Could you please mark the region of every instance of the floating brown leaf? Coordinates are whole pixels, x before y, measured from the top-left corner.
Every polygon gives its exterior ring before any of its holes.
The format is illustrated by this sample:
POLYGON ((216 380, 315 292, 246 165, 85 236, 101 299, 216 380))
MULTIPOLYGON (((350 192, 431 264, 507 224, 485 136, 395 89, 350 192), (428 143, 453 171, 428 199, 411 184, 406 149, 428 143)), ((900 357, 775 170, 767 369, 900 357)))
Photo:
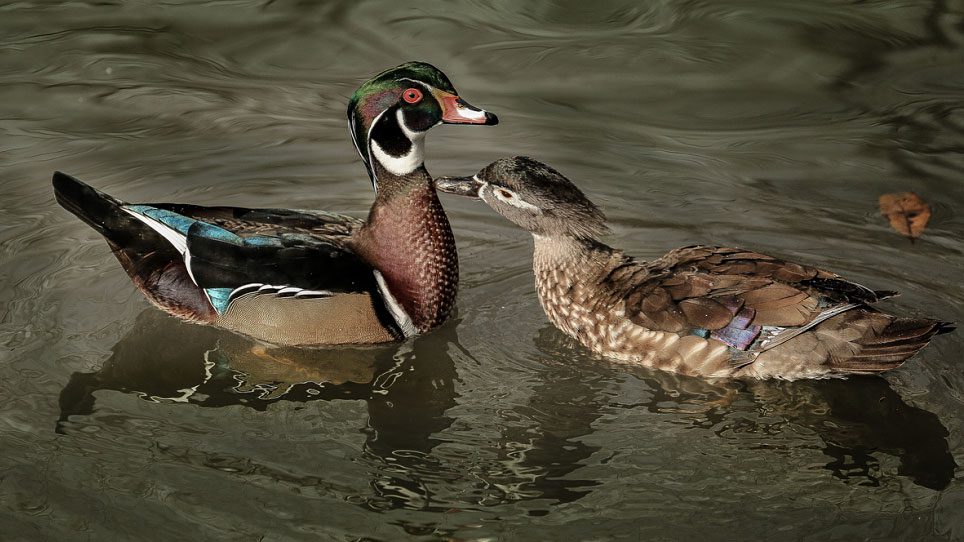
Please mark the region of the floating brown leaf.
POLYGON ((880 210, 883 215, 887 217, 893 229, 899 233, 913 240, 920 236, 931 216, 930 206, 916 194, 912 192, 901 192, 881 195, 879 199, 880 210))

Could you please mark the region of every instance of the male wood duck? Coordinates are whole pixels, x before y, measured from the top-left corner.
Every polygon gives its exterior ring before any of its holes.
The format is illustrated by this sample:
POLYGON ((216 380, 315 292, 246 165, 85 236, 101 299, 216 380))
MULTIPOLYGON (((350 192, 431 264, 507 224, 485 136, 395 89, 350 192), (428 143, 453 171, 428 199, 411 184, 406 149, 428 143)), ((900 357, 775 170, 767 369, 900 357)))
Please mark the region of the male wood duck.
POLYGON ((389 342, 427 331, 441 324, 453 308, 458 278, 457 252, 450 226, 423 162, 425 134, 440 123, 495 125, 496 116, 463 102, 443 72, 424 62, 410 62, 379 74, 362 84, 351 98, 348 109, 351 136, 377 194, 366 221, 318 211, 208 207, 173 203, 127 204, 94 189, 69 175, 56 172, 52 180, 58 202, 102 234, 131 279, 150 301, 164 311, 190 321, 218 326, 275 344, 305 346, 309 345, 389 342))
POLYGON ((927 344, 933 335, 953 329, 952 324, 926 318, 903 318, 885 314, 868 306, 896 293, 870 290, 830 272, 742 249, 707 246, 682 247, 650 262, 641 262, 595 239, 607 230, 604 215, 574 184, 549 166, 525 157, 498 160, 471 177, 448 177, 435 180, 438 190, 478 198, 535 237, 533 265, 538 296, 549 319, 558 328, 601 356, 694 376, 794 379, 835 377, 858 373, 875 373, 895 368, 927 344))

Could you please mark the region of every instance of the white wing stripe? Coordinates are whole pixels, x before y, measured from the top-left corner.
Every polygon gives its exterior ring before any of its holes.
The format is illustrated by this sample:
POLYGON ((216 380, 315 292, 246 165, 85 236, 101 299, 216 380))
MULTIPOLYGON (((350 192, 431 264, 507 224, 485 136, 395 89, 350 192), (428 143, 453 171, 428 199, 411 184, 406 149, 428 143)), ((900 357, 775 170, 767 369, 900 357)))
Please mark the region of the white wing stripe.
POLYGON ((186 236, 174 229, 150 217, 135 212, 122 206, 123 210, 147 225, 159 234, 170 243, 183 257, 188 252, 187 245, 186 236))
POLYGON ((228 297, 229 300, 234 298, 245 290, 249 290, 258 288, 264 285, 261 283, 250 283, 238 287, 231 291, 228 297))
MULTIPOLYGON (((122 207, 123 210, 148 226, 171 244, 181 255, 188 274, 194 284, 198 285, 191 268, 191 255, 187 247, 187 240, 185 235, 159 221, 148 216, 137 213, 129 209, 122 207)), ((333 292, 324 290, 306 290, 301 288, 288 286, 281 286, 259 283, 249 283, 233 289, 228 296, 229 302, 237 297, 248 293, 257 292, 273 293, 277 295, 294 294, 294 297, 333 296, 333 292)))
POLYGON ((301 298, 310 297, 329 297, 334 295, 333 292, 325 290, 308 290, 297 287, 289 286, 279 286, 260 283, 250 283, 235 288, 228 296, 229 300, 250 293, 263 293, 275 295, 295 294, 292 296, 301 298))
MULTIPOLYGON (((187 272, 189 277, 196 286, 198 285, 191 268, 191 256, 187 247, 187 239, 185 235, 159 221, 148 216, 137 213, 125 207, 120 207, 126 212, 145 224, 160 235, 172 245, 181 255, 187 272)), ((205 292, 206 297, 208 292, 205 292)))

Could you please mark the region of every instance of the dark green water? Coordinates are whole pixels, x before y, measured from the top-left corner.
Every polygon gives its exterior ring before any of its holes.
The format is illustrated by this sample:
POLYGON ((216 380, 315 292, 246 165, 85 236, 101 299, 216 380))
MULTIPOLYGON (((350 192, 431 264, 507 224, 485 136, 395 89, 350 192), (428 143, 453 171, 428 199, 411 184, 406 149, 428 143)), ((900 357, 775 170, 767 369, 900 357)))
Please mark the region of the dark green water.
POLYGON ((405 60, 422 59, 443 68, 466 99, 501 116, 498 128, 439 127, 428 137, 428 167, 435 175, 468 173, 502 155, 529 154, 565 172, 608 212, 615 231, 608 241, 645 259, 693 242, 738 245, 826 267, 872 287, 903 291, 886 309, 962 321, 964 297, 964 6, 960 1, 766 2, 423 2, 408 8, 393 2, 0 2, 0 498, 2 540, 897 540, 964 539, 963 333, 939 337, 921 356, 885 377, 823 382, 715 384, 595 360, 547 324, 534 296, 528 237, 476 203, 445 198, 460 246, 462 282, 457 316, 436 332, 403 344, 376 348, 269 352, 230 334, 177 322, 147 306, 97 235, 54 203, 48 180, 53 169, 65 170, 125 200, 329 209, 365 216, 373 194, 344 126, 346 99, 362 79, 405 60), (890 230, 875 208, 878 194, 912 189, 933 204, 935 214, 923 238, 913 245, 890 230))

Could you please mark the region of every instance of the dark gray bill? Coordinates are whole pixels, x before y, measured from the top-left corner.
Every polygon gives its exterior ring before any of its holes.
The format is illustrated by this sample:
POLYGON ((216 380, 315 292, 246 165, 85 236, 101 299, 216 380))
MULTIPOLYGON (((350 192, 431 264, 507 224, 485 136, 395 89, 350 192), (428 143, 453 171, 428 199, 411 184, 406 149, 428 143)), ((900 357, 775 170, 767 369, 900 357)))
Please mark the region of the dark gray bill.
POLYGON ((440 177, 435 180, 436 187, 439 191, 452 194, 474 198, 479 198, 479 192, 483 185, 483 183, 472 176, 466 177, 440 177))

